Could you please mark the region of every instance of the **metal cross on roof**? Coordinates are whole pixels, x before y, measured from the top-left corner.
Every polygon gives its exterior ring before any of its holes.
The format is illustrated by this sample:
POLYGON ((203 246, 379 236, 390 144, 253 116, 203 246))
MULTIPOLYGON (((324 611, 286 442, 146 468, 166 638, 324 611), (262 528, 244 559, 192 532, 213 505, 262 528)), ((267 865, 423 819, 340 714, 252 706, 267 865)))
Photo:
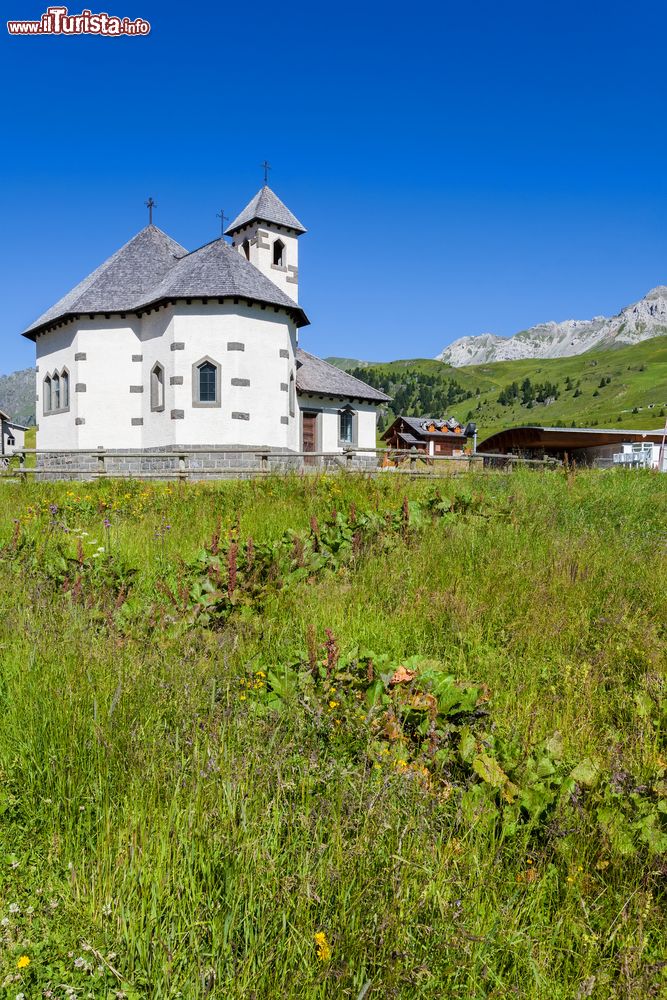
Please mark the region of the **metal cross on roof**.
POLYGON ((149 225, 152 225, 153 221, 153 208, 157 207, 152 197, 149 197, 145 204, 149 211, 149 225))
POLYGON ((224 213, 224 209, 221 208, 219 213, 216 213, 216 217, 221 220, 221 238, 225 237, 224 236, 225 222, 230 220, 224 213))
POLYGON ((269 172, 272 168, 269 162, 266 159, 261 166, 263 167, 264 171, 264 185, 267 186, 268 184, 268 178, 269 172))

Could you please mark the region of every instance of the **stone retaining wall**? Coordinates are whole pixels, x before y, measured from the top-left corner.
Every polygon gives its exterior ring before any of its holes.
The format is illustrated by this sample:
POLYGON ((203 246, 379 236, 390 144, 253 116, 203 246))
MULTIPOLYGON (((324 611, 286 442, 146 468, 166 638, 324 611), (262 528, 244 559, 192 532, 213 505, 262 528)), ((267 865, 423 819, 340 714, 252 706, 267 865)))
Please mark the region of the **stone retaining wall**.
POLYGON ((355 454, 350 461, 346 455, 329 455, 305 461, 300 455, 273 454, 270 449, 242 449, 208 450, 204 447, 175 449, 171 447, 158 447, 150 449, 105 450, 103 455, 77 451, 49 454, 37 454, 35 479, 40 480, 91 480, 101 473, 110 477, 140 477, 147 474, 152 478, 159 478, 161 472, 169 479, 184 471, 188 479, 250 478, 255 471, 285 472, 318 470, 338 471, 344 469, 373 471, 378 465, 375 454, 355 454), (180 466, 179 455, 185 455, 184 470, 180 466))

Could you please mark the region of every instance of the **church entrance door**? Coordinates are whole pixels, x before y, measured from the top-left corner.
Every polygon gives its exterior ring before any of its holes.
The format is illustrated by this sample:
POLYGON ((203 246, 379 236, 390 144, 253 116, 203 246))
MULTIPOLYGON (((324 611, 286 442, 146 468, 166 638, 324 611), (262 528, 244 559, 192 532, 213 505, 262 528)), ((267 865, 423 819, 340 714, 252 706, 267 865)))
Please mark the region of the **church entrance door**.
MULTIPOLYGON (((302 452, 315 452, 317 449, 317 412, 302 412, 302 452)), ((315 464, 315 457, 304 457, 304 464, 309 465, 315 464)))

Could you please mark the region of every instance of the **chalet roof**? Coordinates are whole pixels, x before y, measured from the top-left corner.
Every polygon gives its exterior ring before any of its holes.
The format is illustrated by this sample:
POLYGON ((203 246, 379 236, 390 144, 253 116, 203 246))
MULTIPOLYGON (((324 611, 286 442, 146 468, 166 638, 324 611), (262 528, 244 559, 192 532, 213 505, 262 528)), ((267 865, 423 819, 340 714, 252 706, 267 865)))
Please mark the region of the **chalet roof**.
POLYGON ((660 444, 663 438, 664 431, 593 428, 576 428, 529 426, 521 426, 496 432, 478 445, 479 452, 491 452, 506 453, 514 449, 528 449, 537 448, 556 451, 568 451, 610 444, 627 443, 644 441, 660 444))
POLYGON ((269 187, 265 185, 256 194, 226 230, 226 235, 230 235, 247 224, 256 220, 281 225, 300 233, 305 233, 307 230, 269 187))
POLYGON ((23 335, 34 341, 36 332, 65 317, 82 313, 103 313, 132 311, 141 299, 187 251, 156 226, 150 225, 143 229, 28 327, 23 335))
POLYGON ((298 349, 296 354, 297 366, 296 383, 298 392, 347 398, 353 398, 377 402, 388 402, 390 397, 360 380, 307 352, 298 349))
MULTIPOLYGON (((462 425, 452 417, 448 421, 427 417, 411 417, 399 415, 391 426, 382 435, 383 439, 389 437, 394 428, 403 424, 410 428, 411 434, 409 434, 416 442, 421 443, 427 440, 456 439, 460 441, 462 437, 466 437, 465 431, 462 425), (431 426, 436 426, 435 432, 425 429, 431 426), (457 426, 460 430, 456 431, 457 426)), ((399 431, 400 435, 406 439, 406 432, 399 431)))
POLYGON ((242 298, 289 309, 298 326, 308 325, 308 320, 302 309, 242 255, 222 240, 216 240, 190 253, 154 225, 148 225, 25 330, 23 335, 34 341, 38 332, 58 321, 81 314, 133 312, 167 299, 203 297, 220 298, 242 298))
POLYGON ((141 302, 142 307, 167 299, 199 297, 222 298, 242 298, 266 304, 283 307, 292 313, 298 326, 308 325, 308 320, 304 312, 293 300, 235 249, 221 239, 217 239, 182 257, 149 292, 141 302))

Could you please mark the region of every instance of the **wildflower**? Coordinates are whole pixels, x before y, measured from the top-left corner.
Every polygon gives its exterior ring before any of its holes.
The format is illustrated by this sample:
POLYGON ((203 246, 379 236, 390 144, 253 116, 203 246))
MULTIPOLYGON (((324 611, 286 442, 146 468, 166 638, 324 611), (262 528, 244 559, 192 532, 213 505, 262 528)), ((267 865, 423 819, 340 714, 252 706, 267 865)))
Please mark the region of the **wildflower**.
POLYGON ((0 921, 0 926, 5 927, 9 925, 10 921, 8 917, 3 917, 0 921))
POLYGON ((74 964, 76 968, 82 968, 85 964, 85 960, 81 957, 79 956, 74 960, 74 964))
POLYGON ((329 708, 332 710, 336 708, 337 707, 339 703, 335 700, 330 700, 329 703, 329 708))
POLYGON ((9 912, 13 914, 18 914, 20 911, 19 905, 15 903, 13 903, 9 905, 9 912))
POLYGON ((15 1000, 26 1000, 25 995, 23 992, 21 992, 17 994, 15 1000))
POLYGON ((318 960, 324 962, 328 961, 331 957, 332 952, 331 947, 327 939, 325 932, 321 931, 314 935, 318 960))
POLYGON ((407 761, 403 759, 398 759, 396 763, 397 768, 402 769, 406 769, 408 766, 407 761))
POLYGON ((241 694, 239 697, 239 701, 244 701, 246 700, 246 696, 245 694, 241 694))
POLYGON ((27 955, 23 955, 18 958, 17 964, 17 968, 22 969, 26 968, 30 963, 30 959, 27 955))

